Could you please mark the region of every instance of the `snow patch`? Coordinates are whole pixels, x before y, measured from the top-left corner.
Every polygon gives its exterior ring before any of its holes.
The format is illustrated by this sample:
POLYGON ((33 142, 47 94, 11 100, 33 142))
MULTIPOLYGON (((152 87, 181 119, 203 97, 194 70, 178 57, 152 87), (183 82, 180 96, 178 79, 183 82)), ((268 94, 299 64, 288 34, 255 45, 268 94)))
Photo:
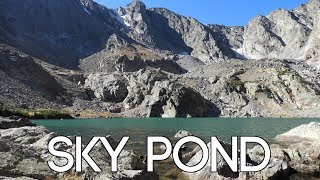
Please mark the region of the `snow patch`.
POLYGON ((115 19, 123 25, 127 27, 131 27, 130 23, 128 23, 126 19, 127 19, 126 16, 122 16, 116 11, 118 10, 112 9, 113 14, 112 12, 112 14, 115 19))
POLYGON ((93 15, 85 8, 88 6, 88 2, 84 3, 82 0, 81 3, 85 12, 90 15, 93 15))
POLYGON ((236 54, 236 58, 242 59, 246 59, 245 58, 243 54, 243 48, 237 48, 239 49, 231 48, 236 54))
POLYGON ((85 7, 84 6, 84 10, 87 14, 92 15, 85 7))

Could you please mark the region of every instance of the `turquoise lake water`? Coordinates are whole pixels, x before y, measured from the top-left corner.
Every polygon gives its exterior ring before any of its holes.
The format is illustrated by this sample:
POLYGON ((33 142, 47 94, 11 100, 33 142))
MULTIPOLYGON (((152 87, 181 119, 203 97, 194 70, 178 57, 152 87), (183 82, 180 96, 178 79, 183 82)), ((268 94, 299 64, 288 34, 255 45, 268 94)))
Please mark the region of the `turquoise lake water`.
POLYGON ((212 136, 217 136, 220 140, 229 141, 232 136, 259 136, 272 143, 274 137, 302 124, 313 122, 320 122, 320 119, 276 119, 254 118, 250 119, 232 118, 201 118, 181 119, 177 118, 173 119, 146 118, 144 119, 87 119, 65 120, 38 120, 34 121, 37 125, 41 125, 47 127, 51 131, 55 132, 62 135, 73 136, 82 136, 84 140, 89 140, 94 136, 102 136, 111 135, 115 140, 119 140, 124 136, 129 136, 130 138, 126 148, 142 152, 145 152, 145 145, 147 136, 165 136, 172 139, 176 132, 180 130, 186 130, 208 142, 212 136))

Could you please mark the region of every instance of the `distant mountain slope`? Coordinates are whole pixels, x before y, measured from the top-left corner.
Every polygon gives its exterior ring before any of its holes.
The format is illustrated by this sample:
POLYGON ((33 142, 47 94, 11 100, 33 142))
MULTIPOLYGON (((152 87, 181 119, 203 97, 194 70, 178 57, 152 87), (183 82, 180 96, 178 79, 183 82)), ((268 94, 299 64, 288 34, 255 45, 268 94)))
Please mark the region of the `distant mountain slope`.
POLYGON ((257 16, 244 27, 231 27, 213 24, 205 25, 193 18, 181 16, 165 8, 148 8, 140 1, 136 0, 124 7, 114 10, 98 4, 91 0, 1 0, 0 6, 0 103, 16 107, 33 108, 64 108, 74 115, 85 117, 109 116, 144 117, 148 116, 167 117, 213 116, 236 117, 320 117, 320 69, 320 0, 313 0, 292 10, 279 9, 265 16, 257 16))
POLYGON ((317 19, 320 14, 320 0, 311 0, 306 4, 300 6, 293 10, 289 10, 279 9, 265 16, 258 16, 251 20, 245 30, 244 36, 243 55, 249 59, 275 58, 278 59, 296 59, 303 60, 311 58, 307 52, 312 48, 312 40, 317 37, 317 27, 316 29, 317 19))
POLYGON ((139 1, 135 1, 123 8, 116 10, 109 9, 90 0, 60 0, 56 1, 46 0, 4 0, 0 2, 0 24, 1 42, 9 44, 37 57, 54 64, 66 67, 76 67, 79 58, 83 58, 95 53, 105 48, 105 44, 111 35, 116 34, 130 42, 133 38, 136 44, 141 44, 151 49, 166 50, 176 54, 191 54, 205 62, 217 61, 218 58, 237 57, 231 49, 223 40, 220 40, 220 34, 216 34, 208 27, 191 18, 183 17, 165 9, 147 9, 145 5, 139 1))
POLYGON ((4 0, 0 2, 0 25, 5 32, 6 42, 30 54, 48 61, 53 64, 69 67, 75 67, 79 58, 88 56, 104 48, 104 43, 109 36, 114 32, 117 26, 112 24, 117 22, 112 20, 109 10, 101 6, 95 4, 89 7, 93 9, 86 8, 83 1, 75 0, 59 0, 55 1, 49 0, 4 0), (109 19, 108 22, 103 20, 109 19), (104 10, 104 14, 100 13, 104 10))

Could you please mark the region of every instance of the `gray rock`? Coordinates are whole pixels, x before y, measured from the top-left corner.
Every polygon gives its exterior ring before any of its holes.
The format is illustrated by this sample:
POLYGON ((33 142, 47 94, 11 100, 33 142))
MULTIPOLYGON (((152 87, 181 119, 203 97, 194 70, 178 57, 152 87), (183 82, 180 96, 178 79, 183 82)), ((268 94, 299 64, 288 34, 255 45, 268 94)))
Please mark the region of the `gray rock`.
MULTIPOLYGON (((192 173, 184 173, 191 179, 204 179, 213 180, 217 179, 220 180, 231 179, 235 179, 239 177, 239 173, 234 173, 226 163, 220 154, 217 154, 217 172, 212 172, 211 169, 211 159, 210 155, 209 158, 208 162, 203 169, 199 170, 198 172, 192 173)), ((191 158, 187 164, 189 166, 194 166, 198 164, 202 158, 202 151, 200 150, 201 151, 198 150, 196 154, 191 158)), ((220 142, 229 154, 231 153, 231 148, 232 148, 230 144, 224 142, 220 142)), ((208 144, 209 151, 211 151, 211 143, 208 144)))
POLYGON ((143 106, 150 107, 148 111, 149 111, 147 116, 154 117, 185 117, 189 116, 194 117, 204 117, 208 115, 210 105, 208 101, 204 99, 201 95, 191 89, 185 87, 179 84, 172 83, 169 81, 163 81, 161 82, 156 82, 153 88, 152 87, 151 93, 148 97, 142 104, 143 106))
POLYGON ((0 176, 0 179, 3 180, 36 180, 36 179, 28 177, 8 177, 0 176))
POLYGON ((316 112, 319 107, 318 98, 319 87, 312 82, 318 81, 315 74, 316 70, 309 69, 310 66, 305 63, 300 63, 293 61, 285 61, 266 59, 267 60, 247 61, 234 61, 217 63, 213 65, 202 66, 196 70, 193 70, 184 75, 186 84, 194 88, 204 97, 210 100, 220 108, 221 112, 220 116, 231 117, 296 117, 317 117, 316 112), (215 77, 210 83, 209 79, 210 77, 215 77))
POLYGON ((202 65, 204 65, 204 63, 199 59, 195 58, 191 56, 184 56, 180 58, 176 61, 178 65, 185 69, 185 70, 189 71, 197 68, 202 65))
MULTIPOLYGON (((313 139, 306 140, 305 138, 299 142, 295 142, 289 139, 285 139, 277 144, 270 145, 271 153, 271 159, 266 168, 258 172, 247 172, 233 173, 219 153, 217 157, 217 172, 211 172, 210 162, 201 170, 195 173, 184 173, 191 179, 220 179, 218 180, 235 179, 241 180, 248 179, 316 179, 319 172, 319 153, 320 141, 313 139)), ((247 164, 250 165, 260 164, 264 158, 264 151, 261 146, 254 146, 256 147, 247 150, 247 164)), ((195 150, 196 152, 187 164, 191 166, 198 164, 202 158, 202 151, 198 150, 195 150)), ((315 124, 311 122, 311 125, 303 125, 293 129, 291 132, 301 129, 307 130, 311 128, 314 132, 315 124)), ((229 155, 231 151, 231 145, 222 142, 223 146, 226 148, 229 155)), ((299 134, 303 134, 301 130, 299 134)), ((210 142, 208 146, 210 149, 210 142)))
POLYGON ((35 124, 34 124, 27 119, 23 118, 20 118, 16 120, 12 119, 8 119, 6 118, 0 117, 0 129, 4 129, 15 128, 26 126, 35 126, 35 124))
MULTIPOLYGON (((65 165, 65 159, 52 156, 47 149, 47 144, 51 138, 57 136, 57 134, 50 132, 43 127, 21 127, 19 128, 15 128, 0 130, 0 174, 3 176, 15 177, 11 179, 31 180, 32 178, 41 179, 51 178, 56 179, 67 178, 74 175, 67 173, 58 173, 51 170, 48 166, 47 161, 53 160, 57 165, 65 165)), ((145 172, 146 165, 138 155, 131 151, 122 151, 119 158, 119 172, 115 173, 111 172, 110 157, 106 151, 102 148, 100 143, 92 150, 90 154, 97 164, 103 169, 103 173, 98 174, 93 172, 85 162, 84 165, 84 173, 86 177, 93 179, 124 179, 122 178, 131 179, 158 179, 158 176, 154 173, 145 172)), ((66 146, 63 144, 57 144, 55 148, 61 150, 68 152, 74 155, 75 151, 74 146, 70 147, 66 146)), ((106 137, 113 147, 116 145, 115 141, 109 136, 106 137)), ((9 179, 11 178, 3 177, 5 179, 9 179)), ((78 178, 82 178, 81 174, 78 178)))
POLYGON ((243 47, 244 57, 255 59, 271 58, 284 59, 297 59, 301 60, 305 59, 306 50, 311 47, 311 39, 313 39, 317 28, 314 26, 320 9, 319 7, 320 3, 318 0, 310 0, 309 2, 292 10, 288 10, 280 9, 272 12, 266 16, 259 16, 250 21, 245 30, 243 47))
POLYGON ((2 1, 1 12, 1 27, 4 27, 6 38, 12 44, 24 50, 28 53, 44 59, 46 61, 59 66, 76 68, 78 59, 82 58, 97 52, 103 49, 103 43, 105 39, 116 31, 114 28, 121 29, 123 26, 115 17, 112 11, 107 8, 97 4, 90 0, 81 0, 72 2, 68 1, 61 1, 57 2, 41 1, 25 1, 21 3, 18 1, 2 1), (29 23, 34 22, 35 24, 29 23))
POLYGON ((175 134, 174 138, 180 139, 188 136, 192 136, 193 135, 189 132, 184 130, 181 130, 175 134))
POLYGON ((320 141, 320 123, 316 122, 310 122, 312 123, 302 125, 291 130, 287 132, 277 136, 275 139, 278 141, 299 141, 303 140, 316 141, 320 141))
POLYGON ((85 82, 85 87, 90 88, 94 93, 96 97, 97 99, 98 97, 101 101, 110 102, 117 102, 115 103, 121 102, 125 99, 128 94, 127 86, 125 81, 120 79, 113 75, 103 74, 92 74, 90 75, 89 75, 85 82))

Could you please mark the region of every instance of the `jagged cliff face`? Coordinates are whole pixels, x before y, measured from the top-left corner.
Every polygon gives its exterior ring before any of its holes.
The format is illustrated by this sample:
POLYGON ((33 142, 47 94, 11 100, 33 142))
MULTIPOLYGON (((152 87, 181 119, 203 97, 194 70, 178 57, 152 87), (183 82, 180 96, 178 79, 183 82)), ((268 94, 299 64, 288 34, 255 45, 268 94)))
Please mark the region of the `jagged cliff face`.
POLYGON ((217 61, 218 58, 224 58, 224 56, 236 56, 231 49, 218 42, 218 36, 211 31, 211 29, 192 18, 183 17, 163 8, 146 9, 146 7, 141 1, 135 1, 124 8, 118 10, 119 14, 124 18, 129 28, 129 35, 138 42, 154 49, 167 50, 177 54, 189 54, 200 59, 205 62, 210 62, 217 61))
POLYGON ((265 16, 254 17, 246 27, 229 27, 221 25, 205 25, 190 17, 181 16, 165 8, 155 8, 149 9, 140 1, 134 1, 126 6, 115 10, 100 5, 91 0, 24 0, 1 0, 0 5, 0 74, 0 102, 12 105, 32 108, 51 107, 67 108, 71 113, 84 114, 89 110, 94 114, 107 112, 129 117, 160 116, 164 117, 189 116, 216 116, 233 117, 252 116, 277 117, 281 116, 310 117, 319 117, 320 52, 320 0, 311 0, 307 3, 292 10, 279 9, 265 16))
MULTIPOLYGON (((227 27, 219 25, 203 25, 195 19, 178 15, 166 9, 160 8, 147 9, 141 1, 134 1, 125 7, 115 10, 109 9, 90 0, 52 1, 40 1, 36 3, 29 1, 22 2, 15 0, 11 1, 3 0, 1 4, 1 27, 2 41, 18 47, 31 54, 59 65, 76 66, 79 58, 83 58, 107 48, 112 34, 131 44, 138 44, 154 50, 170 52, 174 54, 187 54, 199 59, 205 63, 215 62, 232 58, 243 59, 261 59, 266 58, 289 59, 296 59, 303 60, 312 58, 312 47, 317 36, 317 19, 320 7, 320 0, 313 0, 293 10, 279 9, 265 16, 258 16, 252 19, 246 27, 227 27)), ((112 46, 119 46, 115 42, 112 46)))
POLYGON ((26 1, 22 2, 15 0, 12 1, 6 0, 1 2, 1 27, 0 31, 4 36, 3 40, 33 55, 43 59, 48 59, 48 62, 69 67, 76 67, 78 58, 82 58, 102 50, 112 34, 122 37, 125 41, 129 41, 135 44, 141 44, 151 49, 160 50, 165 50, 177 54, 189 54, 207 63, 223 59, 229 57, 237 57, 231 49, 219 36, 222 35, 214 32, 208 27, 191 18, 183 17, 165 9, 147 9, 145 5, 139 1, 135 1, 123 8, 116 10, 112 10, 98 4, 90 0, 52 1, 26 1))
POLYGON ((307 52, 309 50, 312 43, 312 39, 314 39, 317 33, 317 18, 319 14, 320 6, 320 0, 310 0, 308 3, 290 11, 282 9, 277 10, 265 16, 258 16, 249 22, 248 26, 246 27, 244 35, 243 54, 246 58, 251 59, 273 58, 280 59, 291 59, 306 60, 307 52))
POLYGON ((309 45, 306 52, 305 57, 308 63, 318 68, 320 67, 320 61, 319 63, 320 55, 320 11, 317 16, 317 18, 314 25, 314 30, 311 35, 311 37, 309 40, 309 45))
POLYGON ((54 64, 71 67, 75 67, 79 58, 88 56, 104 48, 104 44, 107 38, 115 31, 114 27, 118 27, 116 23, 119 22, 112 18, 112 12, 108 9, 93 2, 85 0, 81 1, 77 0, 60 0, 56 1, 46 0, 28 0, 24 1, 14 0, 5 0, 0 2, 0 23, 4 33, 6 42, 23 50, 33 55, 46 60, 54 64))

